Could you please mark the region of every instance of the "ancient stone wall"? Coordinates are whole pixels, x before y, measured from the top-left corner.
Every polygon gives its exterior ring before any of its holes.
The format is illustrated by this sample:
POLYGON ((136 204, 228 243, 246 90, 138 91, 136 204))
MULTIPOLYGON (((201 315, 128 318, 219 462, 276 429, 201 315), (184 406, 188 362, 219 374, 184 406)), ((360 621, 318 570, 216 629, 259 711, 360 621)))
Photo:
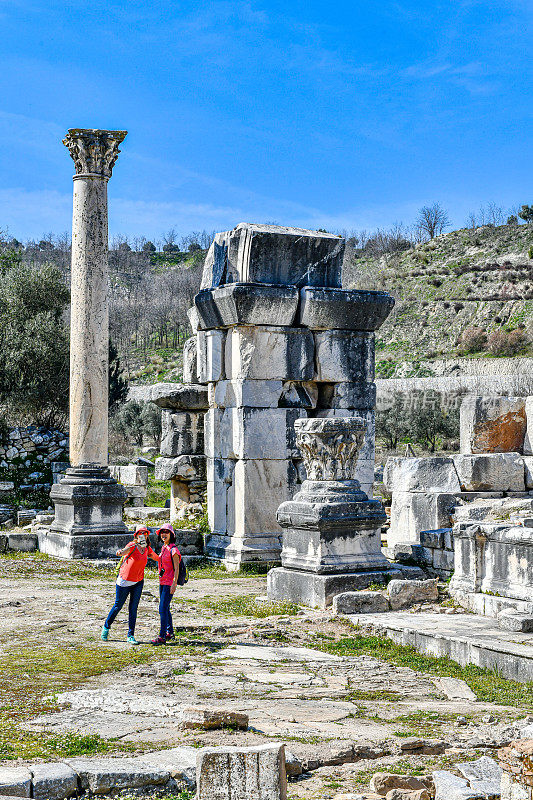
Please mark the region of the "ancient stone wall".
POLYGON ((32 505, 38 508, 48 508, 50 503, 48 495, 53 482, 53 463, 63 461, 68 457, 69 441, 68 435, 58 430, 50 430, 42 427, 30 426, 25 428, 15 427, 7 431, 0 445, 0 502, 7 505, 32 505))

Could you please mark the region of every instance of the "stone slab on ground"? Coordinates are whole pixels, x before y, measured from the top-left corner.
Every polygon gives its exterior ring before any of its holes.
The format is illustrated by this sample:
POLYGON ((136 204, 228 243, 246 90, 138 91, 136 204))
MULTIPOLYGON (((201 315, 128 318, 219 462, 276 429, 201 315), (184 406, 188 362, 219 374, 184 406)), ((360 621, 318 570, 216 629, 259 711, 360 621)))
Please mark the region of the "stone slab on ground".
POLYGON ((448 677, 433 678, 436 687, 451 700, 462 700, 470 702, 474 702, 477 701, 477 697, 464 680, 448 677))
POLYGON ((24 767, 13 767, 0 767, 0 795, 20 797, 30 797, 31 793, 31 780, 32 776, 30 771, 24 767))
POLYGON ((79 776, 81 788, 90 791, 94 794, 108 794, 111 790, 164 785, 170 780, 170 771, 157 765, 150 765, 139 759, 131 758, 101 758, 97 759, 83 758, 64 759, 79 776))
POLYGON ((196 764, 198 752, 198 748, 190 746, 182 746, 164 750, 160 750, 153 753, 148 753, 141 756, 135 760, 146 764, 151 768, 156 768, 168 770, 172 778, 179 782, 184 782, 189 788, 195 788, 196 784, 196 764))
POLYGON ((389 602, 384 593, 376 591, 357 591, 353 592, 345 592, 334 596, 333 601, 333 614, 374 613, 385 612, 390 609, 389 602))
POLYGON ((218 659, 246 659, 277 662, 289 660, 305 662, 310 661, 338 661, 341 657, 309 648, 301 647, 273 647, 249 644, 251 645, 232 645, 209 655, 218 659))
POLYGON ((523 613, 508 611, 503 611, 498 614, 498 625, 502 630, 523 632, 528 633, 533 631, 533 615, 527 613, 523 613))
POLYGON ((35 800, 63 800, 77 794, 78 786, 78 777, 76 772, 68 764, 61 762, 52 763, 32 764, 31 771, 33 776, 32 781, 32 795, 35 800))
POLYGON ((418 603, 425 602, 435 602, 438 598, 438 578, 423 580, 394 580, 390 581, 387 587, 387 593, 391 609, 396 610, 418 603))
POLYGON ((197 800, 249 800, 286 800, 287 788, 284 745, 271 744, 257 747, 204 748, 198 755, 197 766, 197 800))
POLYGON ((469 614, 446 615, 427 613, 411 613, 406 610, 382 614, 349 615, 349 619, 362 627, 369 626, 400 644, 412 646, 420 652, 435 656, 448 656, 462 666, 470 664, 497 671, 504 677, 521 682, 533 681, 533 642, 530 635, 499 630, 495 619, 469 614))

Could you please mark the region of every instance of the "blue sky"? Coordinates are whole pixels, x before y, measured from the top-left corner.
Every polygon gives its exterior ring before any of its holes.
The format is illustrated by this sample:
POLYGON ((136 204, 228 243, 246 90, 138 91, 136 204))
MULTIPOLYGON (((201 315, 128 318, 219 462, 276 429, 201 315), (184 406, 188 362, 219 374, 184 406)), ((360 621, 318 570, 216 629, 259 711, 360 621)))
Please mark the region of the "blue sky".
POLYGON ((533 100, 531 76, 532 0, 383 0, 379 2, 303 0, 183 2, 92 0, 88 2, 0 0, 0 225, 22 240, 70 229, 72 162, 60 140, 68 127, 121 128, 129 131, 110 183, 110 232, 158 239, 165 230, 224 229, 244 220, 336 229, 371 228, 412 222, 420 206, 437 201, 447 208, 455 226, 464 225, 469 212, 492 200, 505 207, 533 201, 531 159, 533 100))

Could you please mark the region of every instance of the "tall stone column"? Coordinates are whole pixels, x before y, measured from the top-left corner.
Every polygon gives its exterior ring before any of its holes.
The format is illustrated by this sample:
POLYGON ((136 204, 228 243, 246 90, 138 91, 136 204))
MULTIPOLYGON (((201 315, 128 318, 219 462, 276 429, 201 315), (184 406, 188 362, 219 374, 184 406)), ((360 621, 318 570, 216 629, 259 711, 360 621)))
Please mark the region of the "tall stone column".
POLYGON ((75 163, 73 207, 71 296, 70 381, 70 451, 71 467, 64 478, 52 488, 51 497, 55 504, 55 518, 41 550, 70 558, 111 556, 129 535, 121 517, 126 491, 110 475, 108 468, 108 347, 109 330, 108 309, 108 237, 107 184, 118 156, 120 144, 126 136, 126 131, 70 129, 63 141, 75 163))

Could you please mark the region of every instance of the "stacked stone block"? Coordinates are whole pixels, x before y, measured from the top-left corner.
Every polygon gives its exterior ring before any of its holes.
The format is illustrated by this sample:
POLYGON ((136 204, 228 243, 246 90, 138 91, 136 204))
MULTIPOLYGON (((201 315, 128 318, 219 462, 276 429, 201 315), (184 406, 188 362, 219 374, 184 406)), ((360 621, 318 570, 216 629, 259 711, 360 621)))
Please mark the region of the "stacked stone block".
MULTIPOLYGON (((204 419, 207 406, 207 387, 197 384, 160 383, 153 386, 150 395, 150 400, 162 409, 162 435, 160 449, 161 457, 157 458, 155 464, 155 477, 160 480, 169 480, 171 484, 170 509, 170 518, 171 522, 187 517, 202 515, 206 494, 206 461, 204 439, 204 419)), ((195 530, 180 529, 178 533, 178 544, 185 555, 197 555, 203 553, 203 542, 201 534, 195 530)))
POLYGON ((232 231, 217 234, 206 259, 201 291, 195 298, 196 314, 190 316, 197 326, 197 375, 199 383, 208 384, 208 409, 205 419, 209 524, 213 534, 206 539, 207 555, 223 559, 230 569, 248 561, 279 561, 281 529, 275 518, 278 504, 291 498, 306 474, 296 446, 293 427, 297 418, 361 416, 368 427, 356 473, 366 493, 372 492, 374 464, 374 332, 391 310, 394 300, 383 292, 342 291, 340 284, 344 240, 332 235, 290 228, 241 224, 232 231))
POLYGON ((111 476, 126 488, 127 496, 126 504, 132 507, 142 507, 148 491, 147 487, 148 483, 148 468, 146 467, 131 464, 122 466, 118 465, 110 465, 109 468, 111 476))

